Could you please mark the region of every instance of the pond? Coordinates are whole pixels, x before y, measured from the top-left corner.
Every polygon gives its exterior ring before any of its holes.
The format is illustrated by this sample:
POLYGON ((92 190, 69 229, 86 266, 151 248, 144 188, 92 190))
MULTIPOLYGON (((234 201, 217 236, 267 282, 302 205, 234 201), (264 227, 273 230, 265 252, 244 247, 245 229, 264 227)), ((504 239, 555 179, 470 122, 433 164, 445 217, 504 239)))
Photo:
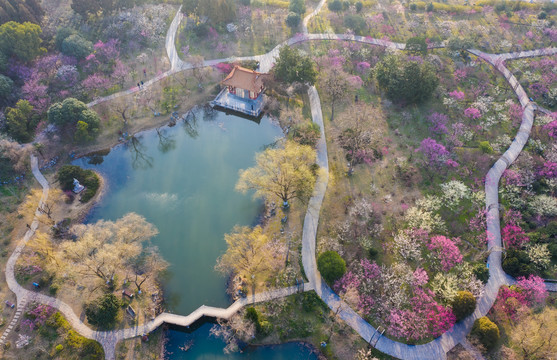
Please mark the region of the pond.
POLYGON ((236 353, 226 354, 222 351, 226 344, 221 340, 210 335, 210 330, 213 324, 209 323, 204 323, 192 332, 187 332, 176 330, 169 331, 168 336, 168 342, 166 346, 167 358, 174 360, 238 360, 317 360, 317 354, 310 348, 299 343, 290 343, 274 346, 266 346, 251 348, 245 348, 242 353, 236 353), (184 346, 191 345, 188 351, 183 351, 184 346))
MULTIPOLYGON (((224 234, 230 232, 235 225, 252 225, 256 223, 263 202, 252 199, 252 194, 241 194, 234 190, 239 170, 254 165, 254 155, 283 136, 281 129, 265 116, 258 122, 219 112, 201 108, 192 113, 188 121, 180 121, 173 127, 164 127, 139 133, 127 143, 116 146, 105 157, 93 156, 80 158, 73 163, 100 172, 106 181, 106 193, 87 217, 87 223, 101 219, 115 220, 130 212, 137 212, 158 228, 159 233, 151 242, 158 247, 163 258, 170 263, 168 279, 164 285, 168 311, 186 315, 202 305, 225 307, 231 304, 225 292, 225 278, 214 270, 217 259, 225 250, 224 234)), ((204 324, 197 330, 189 334, 174 330, 170 330, 168 347, 173 359, 187 354, 188 359, 218 359, 231 357, 223 354, 224 342, 208 335, 211 324, 204 324), (186 337, 193 337, 195 345, 186 353, 178 349, 185 341, 186 337)), ((288 344, 277 347, 262 347, 241 355, 241 359, 297 359, 294 354, 303 354, 305 359, 312 358, 311 351, 298 344, 288 344)))
POLYGON ((262 205, 261 201, 254 200, 250 194, 241 194, 234 190, 239 170, 254 165, 254 155, 282 136, 281 129, 264 116, 259 123, 235 116, 209 110, 205 111, 199 109, 188 122, 179 121, 174 127, 165 127, 141 133, 127 143, 116 146, 102 160, 95 156, 76 160, 74 164, 100 171, 107 183, 106 193, 88 216, 87 222, 94 222, 100 219, 115 220, 130 212, 137 212, 158 228, 159 233, 151 242, 158 247, 163 258, 169 262, 169 277, 164 285, 168 311, 186 315, 202 305, 227 307, 230 303, 225 291, 225 278, 213 269, 217 259, 226 249, 224 235, 232 230, 235 225, 253 225, 256 221, 262 205))

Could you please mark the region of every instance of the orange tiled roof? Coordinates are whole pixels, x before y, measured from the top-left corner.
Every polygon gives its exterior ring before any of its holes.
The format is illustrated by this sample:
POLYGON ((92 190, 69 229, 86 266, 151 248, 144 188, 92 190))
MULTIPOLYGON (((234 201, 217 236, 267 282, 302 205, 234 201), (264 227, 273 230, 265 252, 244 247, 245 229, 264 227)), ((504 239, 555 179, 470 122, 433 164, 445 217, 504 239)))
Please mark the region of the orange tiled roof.
POLYGON ((233 70, 228 75, 221 83, 221 84, 251 91, 258 94, 263 86, 263 79, 269 75, 267 74, 258 72, 239 66, 235 66, 233 70))

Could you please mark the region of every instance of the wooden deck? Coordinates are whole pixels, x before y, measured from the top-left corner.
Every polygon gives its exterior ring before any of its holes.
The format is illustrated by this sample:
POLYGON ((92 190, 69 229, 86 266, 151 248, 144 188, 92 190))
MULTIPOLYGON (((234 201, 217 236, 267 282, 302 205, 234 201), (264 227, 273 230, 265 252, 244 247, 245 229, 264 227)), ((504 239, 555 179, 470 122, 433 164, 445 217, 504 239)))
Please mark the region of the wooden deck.
POLYGON ((228 88, 224 87, 214 100, 209 103, 213 107, 218 107, 239 112, 250 116, 257 117, 262 113, 263 105, 263 95, 261 95, 256 99, 254 100, 242 98, 229 93, 228 88))

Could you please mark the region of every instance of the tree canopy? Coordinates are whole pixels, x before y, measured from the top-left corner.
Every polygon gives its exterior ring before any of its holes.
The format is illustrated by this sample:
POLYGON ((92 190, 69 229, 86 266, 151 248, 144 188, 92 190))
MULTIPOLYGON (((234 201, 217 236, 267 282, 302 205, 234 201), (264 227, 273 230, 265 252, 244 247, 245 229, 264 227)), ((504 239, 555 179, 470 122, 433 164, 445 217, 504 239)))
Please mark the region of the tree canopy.
POLYGON ((340 68, 336 67, 332 67, 321 72, 320 80, 321 88, 327 95, 331 104, 331 122, 334 118, 335 106, 337 102, 341 102, 351 95, 354 88, 348 79, 350 75, 340 68))
POLYGON ((94 300, 85 306, 85 313, 89 323, 103 329, 110 328, 114 323, 117 317, 120 306, 120 301, 114 294, 108 293, 94 300))
POLYGON ((269 269, 276 265, 277 255, 273 250, 273 247, 268 236, 264 233, 262 228, 259 225, 254 228, 236 226, 231 233, 225 235, 225 239, 227 246, 227 251, 218 259, 217 268, 222 272, 227 274, 231 273, 242 277, 249 280, 256 274, 269 269))
POLYGON ((277 79, 287 83, 297 82, 314 84, 317 78, 317 73, 313 61, 307 56, 302 55, 299 50, 284 45, 279 52, 279 56, 272 71, 277 79))
POLYGON ((82 169, 81 167, 73 165, 63 165, 57 173, 57 179, 60 184, 61 189, 68 192, 74 188, 73 179, 77 179, 87 189, 82 194, 80 202, 88 202, 96 193, 100 185, 99 179, 96 173, 91 170, 82 169))
POLYGON ((293 12, 300 15, 300 16, 304 14, 306 11, 305 0, 290 0, 289 9, 289 11, 293 12))
POLYGON ((224 24, 233 21, 236 17, 236 4, 234 0, 183 0, 183 11, 187 14, 193 14, 207 16, 213 25, 224 24))
POLYGON ((453 312, 456 317, 457 321, 459 321, 465 318, 474 312, 476 307, 476 300, 472 293, 468 291, 458 291, 456 298, 453 301, 452 306, 453 312))
POLYGON ((429 99, 434 91, 438 86, 439 80, 432 65, 426 62, 421 63, 404 57, 391 55, 384 58, 376 67, 376 78, 380 87, 386 92, 387 97, 393 101, 409 104, 414 104, 423 102, 429 99))
POLYGON ((89 55, 92 51, 93 47, 92 43, 84 38, 77 34, 71 34, 64 39, 61 44, 61 52, 66 55, 74 57, 78 59, 83 59, 89 55))
POLYGON ((405 50, 413 54, 418 55, 425 55, 427 54, 428 46, 425 40, 425 38, 421 37, 413 37, 409 39, 408 39, 406 43, 405 50))
POLYGON ((74 98, 66 98, 64 101, 56 103, 50 106, 47 113, 47 117, 49 122, 65 128, 70 128, 75 141, 78 142, 87 142, 92 140, 97 136, 100 125, 100 120, 96 112, 87 108, 87 106, 82 102, 74 98))
POLYGON ((287 25, 288 26, 293 29, 298 27, 300 23, 301 19, 300 15, 296 13, 290 11, 285 21, 287 25))
POLYGON ((29 22, 19 23, 14 21, 10 21, 1 25, 0 26, 0 51, 8 57, 13 56, 24 62, 28 62, 32 60, 37 56, 47 51, 41 45, 42 41, 40 37, 42 30, 40 26, 29 22))
POLYGON ((44 11, 40 5, 40 1, 36 0, 2 0, 0 3, 0 24, 2 24, 10 21, 25 22, 29 22, 39 24, 44 14, 44 11))
POLYGON ((0 74, 0 104, 7 101, 7 100, 10 96, 12 93, 13 85, 13 81, 8 77, 0 74))
POLYGON ((283 146, 276 148, 268 148, 264 152, 256 154, 256 164, 254 167, 240 171, 240 177, 236 185, 236 189, 242 192, 250 190, 255 190, 254 196, 265 198, 269 200, 278 199, 285 203, 294 198, 305 199, 310 196, 315 182, 315 175, 312 170, 312 166, 315 162, 317 152, 307 145, 300 145, 293 141, 286 141, 283 146))
POLYGON ((500 337, 499 327, 489 319, 489 318, 485 316, 475 320, 471 333, 471 334, 477 336, 483 345, 488 349, 493 348, 496 344, 500 337))
POLYGON ((340 256, 337 252, 333 251, 327 251, 318 256, 318 262, 317 260, 319 270, 324 279, 330 284, 339 279, 343 276, 346 271, 346 263, 340 256))
POLYGON ((83 276, 95 277, 101 280, 106 284, 111 285, 114 275, 130 268, 131 264, 142 255, 144 249, 143 244, 158 233, 157 229, 141 216, 134 213, 130 213, 114 222, 101 220, 93 224, 73 226, 72 231, 77 237, 77 241, 66 241, 61 244, 61 255, 65 266, 59 270, 64 271, 71 266, 71 272, 83 276))
POLYGON ((6 115, 6 128, 7 132, 11 137, 20 142, 23 143, 31 141, 34 137, 34 132, 38 122, 38 118, 33 111, 33 106, 26 100, 19 100, 14 108, 7 108, 6 115))

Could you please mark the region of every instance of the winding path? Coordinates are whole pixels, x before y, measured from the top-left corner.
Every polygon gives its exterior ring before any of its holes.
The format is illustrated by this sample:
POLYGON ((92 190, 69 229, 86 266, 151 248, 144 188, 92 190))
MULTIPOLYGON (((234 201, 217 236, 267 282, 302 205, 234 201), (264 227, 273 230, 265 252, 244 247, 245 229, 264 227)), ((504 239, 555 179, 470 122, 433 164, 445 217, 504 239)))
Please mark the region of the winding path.
MULTIPOLYGON (((113 331, 95 331, 86 326, 67 304, 58 299, 25 289, 18 284, 14 275, 14 269, 17 259, 39 225, 36 218, 8 260, 6 268, 6 282, 17 298, 17 313, 21 314, 27 302, 34 301, 53 306, 63 313, 75 330, 85 337, 99 341, 104 348, 106 359, 115 359, 115 346, 121 340, 135 337, 152 331, 164 323, 188 326, 203 316, 227 319, 244 306, 291 295, 298 292, 315 290, 325 303, 367 341, 374 340, 377 349, 392 356, 403 359, 445 359, 448 351, 458 343, 464 343, 475 319, 485 315, 493 305, 500 286, 513 283, 514 279, 504 273, 501 267, 501 244, 498 195, 498 182, 504 170, 517 158, 528 139, 533 124, 535 105, 530 102, 526 93, 512 74, 504 65, 504 60, 556 54, 557 47, 517 53, 501 54, 489 54, 474 50, 469 51, 488 62, 503 74, 514 90, 524 110, 522 123, 513 143, 487 174, 485 187, 486 193, 487 229, 493 235, 488 244, 490 254, 488 260, 490 278, 473 314, 430 343, 414 346, 397 342, 383 336, 339 298, 322 279, 317 269, 316 258, 316 237, 321 207, 328 183, 328 158, 320 100, 316 87, 310 87, 308 91, 313 121, 320 126, 321 136, 317 146, 317 162, 321 169, 313 194, 309 202, 303 228, 302 245, 302 261, 305 273, 309 281, 302 288, 290 287, 253 295, 236 301, 226 309, 202 306, 187 316, 163 313, 141 326, 113 331)), ((205 61, 202 66, 212 66, 221 62, 241 60, 259 60, 261 72, 270 70, 281 47, 311 40, 331 40, 352 41, 403 50, 406 45, 367 37, 339 34, 309 34, 307 30, 309 19, 317 14, 327 0, 321 0, 316 9, 303 20, 303 34, 292 38, 279 45, 267 54, 245 57, 235 57, 205 61)), ((191 64, 183 62, 175 50, 175 35, 182 17, 180 9, 172 21, 166 37, 166 47, 171 66, 170 70, 144 83, 146 87, 176 72, 193 68, 191 64)), ((42 203, 48 197, 49 183, 39 171, 37 157, 31 156, 32 173, 43 188, 42 203)), ((90 107, 140 90, 135 88, 89 102, 90 107)), ((8 333, 17 321, 15 316, 0 339, 0 345, 4 342, 8 333)), ((548 285, 548 289, 557 290, 557 284, 548 285)))

